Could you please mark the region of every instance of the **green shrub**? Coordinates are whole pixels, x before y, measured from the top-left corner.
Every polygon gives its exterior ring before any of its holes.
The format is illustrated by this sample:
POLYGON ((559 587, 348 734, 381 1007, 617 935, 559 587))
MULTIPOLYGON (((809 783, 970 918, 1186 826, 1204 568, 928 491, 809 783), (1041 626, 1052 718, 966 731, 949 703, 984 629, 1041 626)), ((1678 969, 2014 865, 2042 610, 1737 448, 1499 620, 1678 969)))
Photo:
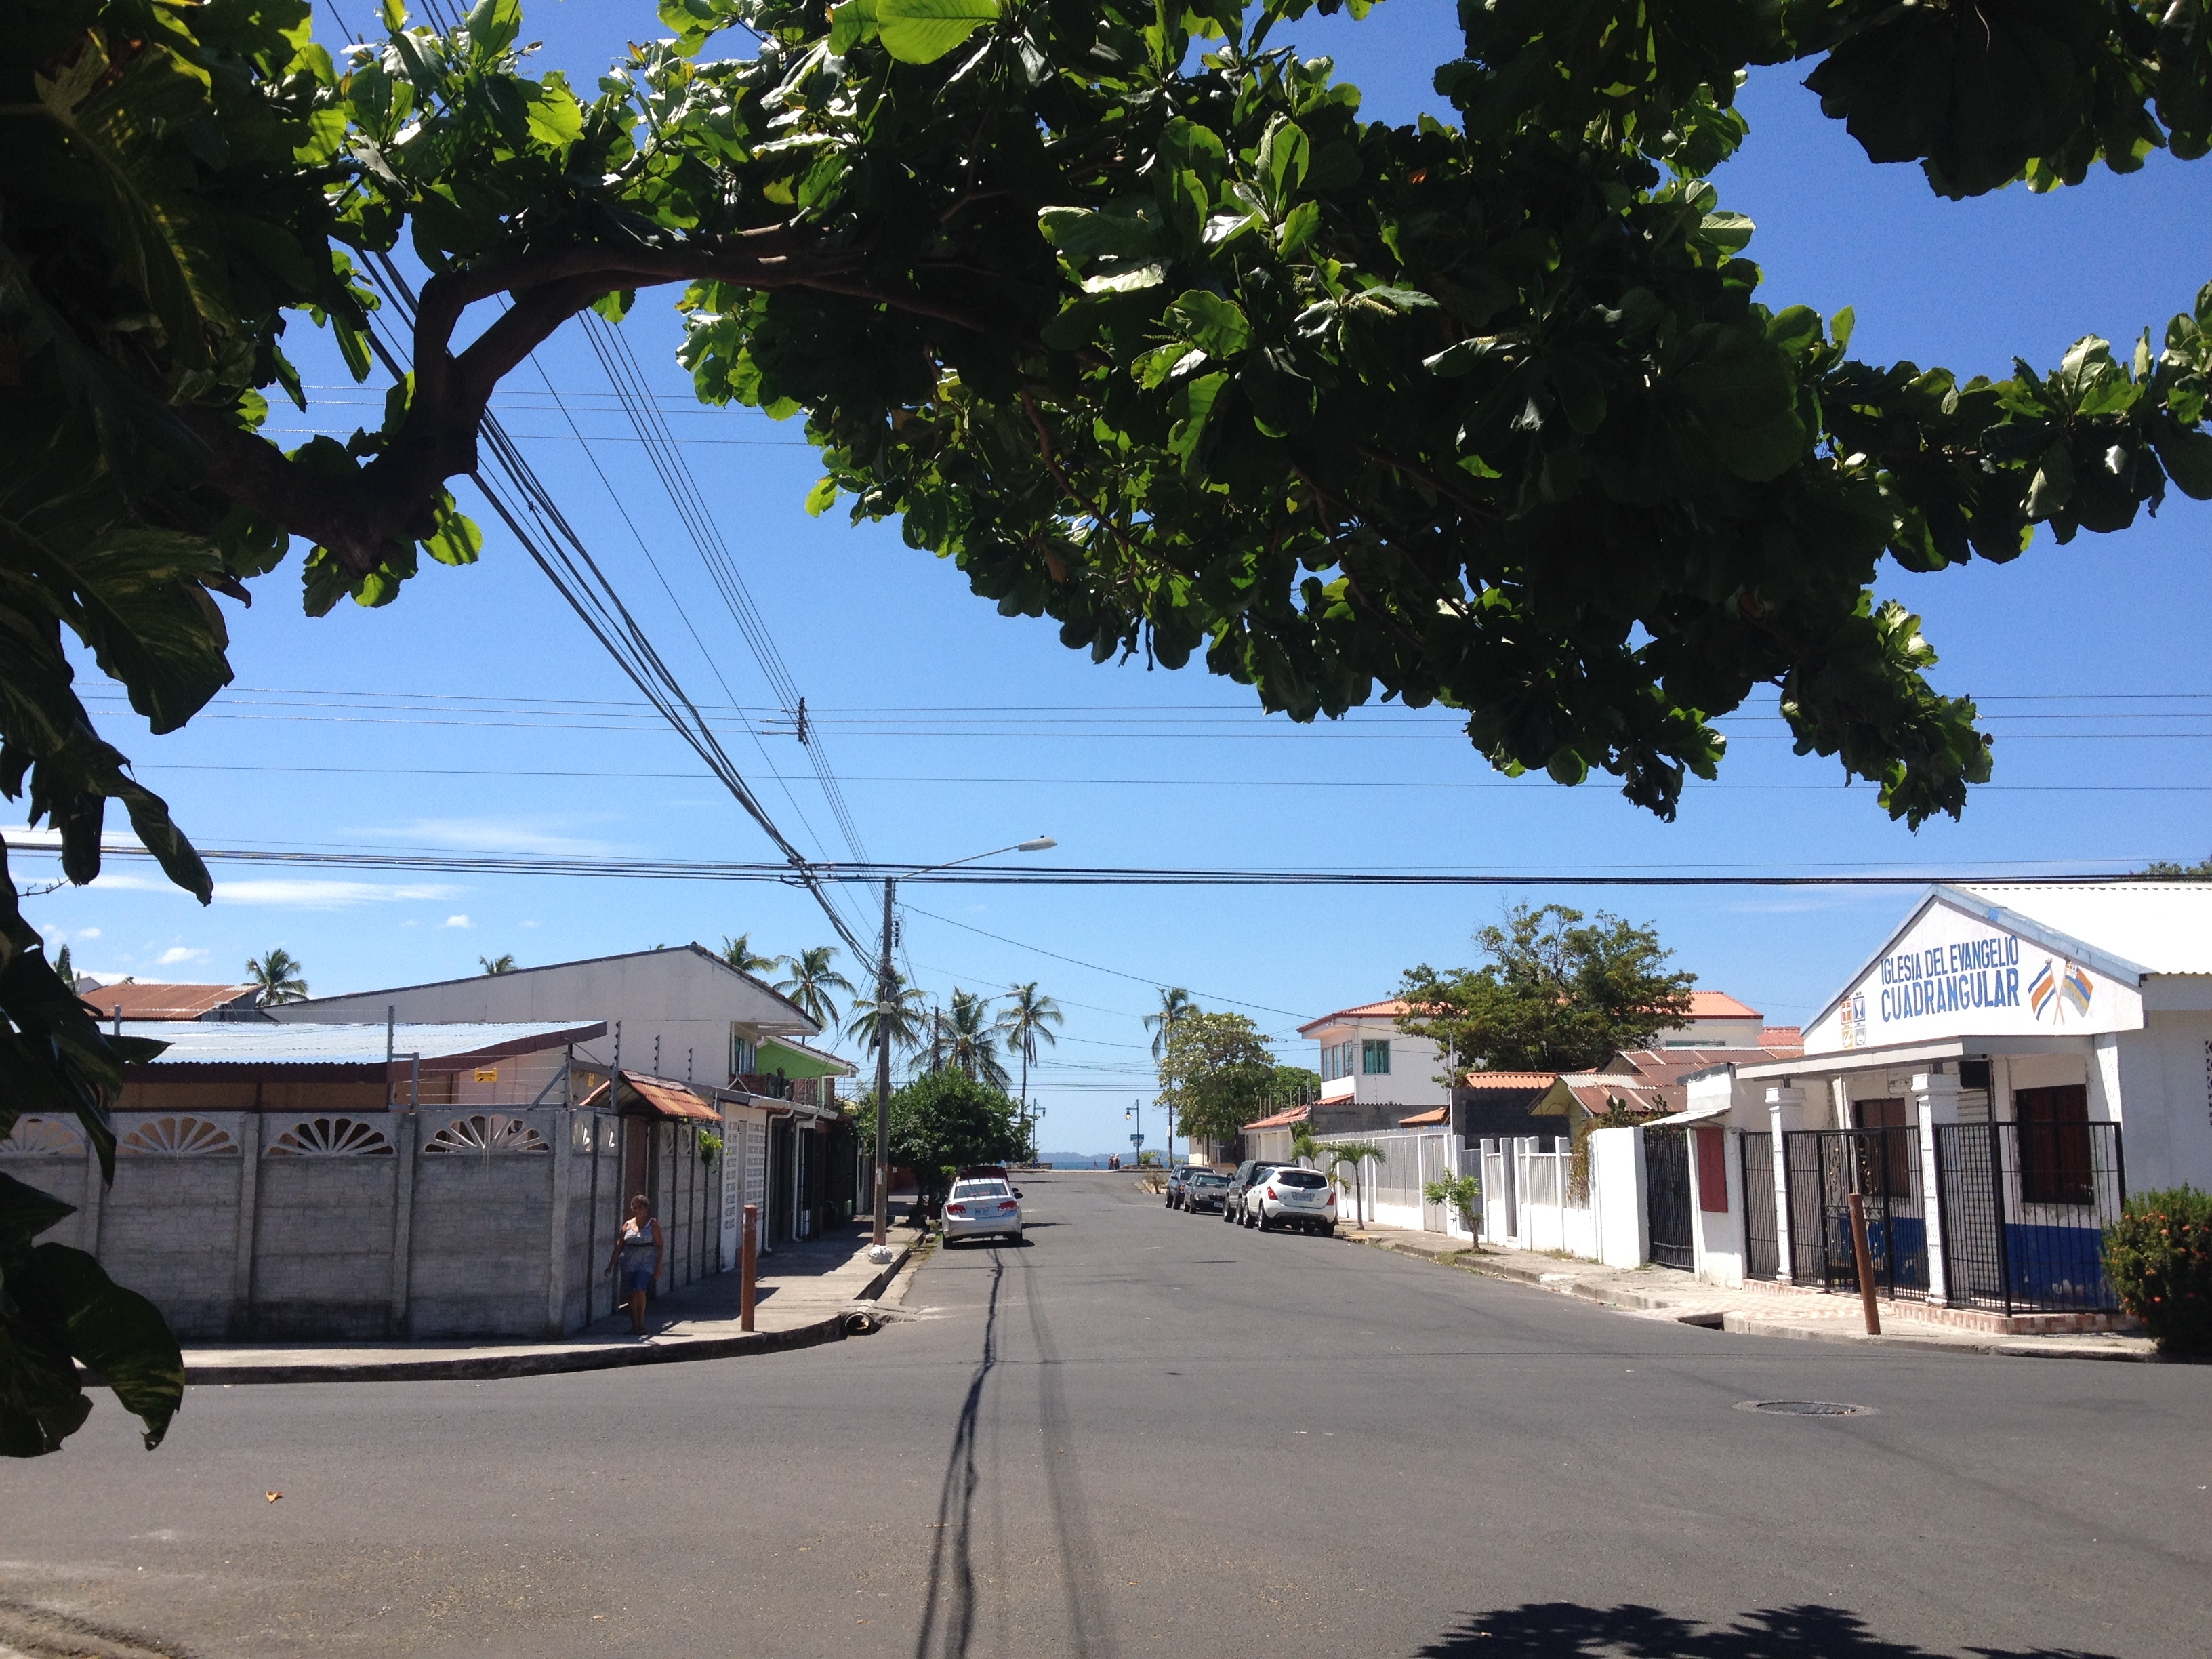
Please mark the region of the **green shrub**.
POLYGON ((2104 1247, 2106 1273, 2125 1312, 2141 1321, 2165 1352, 2195 1354, 2212 1353, 2212 1194, 2185 1186, 2177 1188, 2137 1194, 2126 1200, 2122 1218, 2106 1231, 2104 1247))

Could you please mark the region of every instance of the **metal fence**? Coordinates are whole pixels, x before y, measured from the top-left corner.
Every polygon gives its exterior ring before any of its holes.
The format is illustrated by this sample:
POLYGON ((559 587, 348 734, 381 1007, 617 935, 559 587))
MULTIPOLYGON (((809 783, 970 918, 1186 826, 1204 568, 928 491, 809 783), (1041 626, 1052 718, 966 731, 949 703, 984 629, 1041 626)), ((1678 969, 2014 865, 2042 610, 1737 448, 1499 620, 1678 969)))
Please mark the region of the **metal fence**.
POLYGON ((1686 1131, 1646 1128, 1643 1137, 1645 1168, 1648 1258, 1656 1265, 1688 1271, 1695 1269, 1686 1131))
POLYGON ((2044 1121, 1938 1125, 1936 1131, 1947 1286, 1952 1304, 2005 1311, 2103 1311, 2118 1307, 2101 1261, 2104 1230, 2119 1218, 2125 1188, 2120 1125, 2107 1123, 2044 1121))
POLYGON ((1917 1131, 1909 1126, 1792 1132, 1784 1136, 1793 1281, 1843 1291, 1855 1289, 1858 1281, 1848 1206, 1853 1193, 1861 1197, 1876 1291, 1894 1298, 1924 1299, 1928 1293, 1927 1238, 1917 1131))
POLYGON ((1779 1277, 1779 1243, 1773 1173, 1773 1144, 1771 1133, 1757 1133, 1741 1136, 1742 1188, 1745 1209, 1745 1273, 1747 1278, 1773 1279, 1779 1277))

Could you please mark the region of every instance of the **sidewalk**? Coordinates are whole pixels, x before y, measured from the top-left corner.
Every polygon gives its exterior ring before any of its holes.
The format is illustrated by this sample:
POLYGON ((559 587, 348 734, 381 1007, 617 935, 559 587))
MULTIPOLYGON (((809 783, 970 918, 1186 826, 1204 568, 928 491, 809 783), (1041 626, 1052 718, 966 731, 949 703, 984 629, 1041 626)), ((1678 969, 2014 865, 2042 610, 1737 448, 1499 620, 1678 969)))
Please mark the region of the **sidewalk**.
POLYGON ((1340 1226, 1338 1237, 1486 1276, 1507 1279, 1589 1301, 1638 1316, 1668 1320, 1753 1335, 2024 1357, 2140 1361, 2156 1358, 2155 1345, 2148 1338, 2106 1334, 2001 1336, 1951 1327, 1917 1315, 1916 1304, 1881 1302, 1881 1336, 1866 1336, 1858 1298, 1765 1287, 1733 1290, 1701 1283, 1685 1272, 1649 1266, 1628 1271, 1542 1253, 1470 1243, 1438 1234, 1370 1226, 1364 1229, 1340 1226))
POLYGON ((484 1380, 644 1364, 704 1360, 805 1347, 873 1328, 872 1304, 911 1257, 917 1236, 908 1227, 891 1231, 892 1261, 882 1267, 868 1261, 869 1226, 864 1220, 816 1241, 782 1243, 760 1260, 756 1282, 756 1330, 738 1328, 739 1274, 717 1274, 661 1297, 651 1306, 647 1337, 632 1337, 626 1312, 601 1320, 566 1338, 535 1342, 405 1342, 197 1346, 184 1350, 188 1385, 347 1382, 484 1380))

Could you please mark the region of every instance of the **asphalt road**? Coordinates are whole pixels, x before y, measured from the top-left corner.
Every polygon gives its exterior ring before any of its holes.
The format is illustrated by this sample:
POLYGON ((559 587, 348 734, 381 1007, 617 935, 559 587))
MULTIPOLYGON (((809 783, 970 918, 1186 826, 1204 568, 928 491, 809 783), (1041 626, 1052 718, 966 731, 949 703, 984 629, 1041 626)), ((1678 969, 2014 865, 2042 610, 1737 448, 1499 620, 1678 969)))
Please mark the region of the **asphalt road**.
POLYGON ((1914 1654, 2188 1656, 2212 1651, 2212 1367, 2077 1363, 1883 1351, 1746 1337, 1646 1320, 1332 1241, 1257 1234, 1165 1211, 1121 1177, 1028 1177, 1029 1245, 953 1248, 921 1267, 905 1305, 921 1316, 870 1338, 773 1357, 490 1383, 195 1389, 166 1447, 146 1455, 111 1401, 58 1456, 0 1468, 0 1601, 58 1607, 167 1653, 220 1656, 312 1653, 732 1656, 1367 1655, 1498 1659, 1589 1654, 1685 1659, 1904 1659, 1914 1654), (1875 1414, 1826 1419, 1752 1414, 1740 1401, 1849 1401, 1875 1414))

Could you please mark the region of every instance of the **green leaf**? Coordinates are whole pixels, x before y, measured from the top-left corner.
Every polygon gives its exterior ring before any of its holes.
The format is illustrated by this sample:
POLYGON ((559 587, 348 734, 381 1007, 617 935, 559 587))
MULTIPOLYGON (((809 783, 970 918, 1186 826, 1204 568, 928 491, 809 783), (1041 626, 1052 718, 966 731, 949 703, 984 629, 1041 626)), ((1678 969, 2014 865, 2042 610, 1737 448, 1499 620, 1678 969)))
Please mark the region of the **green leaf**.
POLYGON ((881 44, 892 58, 906 64, 924 64, 935 62, 954 50, 978 29, 994 24, 1001 14, 998 0, 875 0, 881 44))
POLYGON ((1170 315, 1182 325, 1184 337, 1214 357, 1225 359, 1245 349, 1251 337, 1251 328, 1244 313, 1235 302, 1204 289, 1184 292, 1170 308, 1170 315))
POLYGON ((1041 231, 1073 264, 1079 265, 1092 258, 1103 257, 1144 259, 1158 250, 1158 231, 1151 219, 1075 208, 1047 208, 1038 214, 1041 231))
MULTIPOLYGON (((32 1239, 75 1212, 74 1206, 0 1172, 0 1259, 29 1245, 32 1239)), ((12 1111, 8 1122, 13 1127, 12 1111)))
POLYGON ((1261 141, 1259 163, 1264 184, 1271 201, 1281 209, 1304 179, 1310 162, 1310 142, 1302 128, 1286 116, 1278 116, 1269 125, 1261 141))
POLYGON ((1788 356, 1765 338, 1736 329, 1723 333, 1708 355, 1675 373, 1674 384, 1698 415, 1705 439, 1721 464, 1741 477, 1757 482, 1780 477, 1803 458, 1808 438, 1798 410, 1798 389, 1794 367, 1788 356))
POLYGON ((1216 373, 1195 378, 1184 385, 1182 417, 1171 427, 1167 449, 1188 465, 1192 462, 1215 403, 1229 376, 1224 373, 1216 373))
POLYGON ((2212 434, 2172 425, 2154 434, 2154 441, 2160 461, 2176 486, 2192 500, 2212 500, 2212 434))
POLYGON ((184 1397, 185 1371, 179 1346, 155 1305, 143 1297, 116 1285, 93 1256, 79 1250, 48 1243, 29 1251, 27 1265, 12 1266, 8 1289, 33 1323, 59 1334, 69 1353, 108 1384, 125 1407, 141 1418, 146 1425, 143 1438, 149 1450, 159 1445, 184 1397))
POLYGON ((557 149, 564 149, 584 133, 584 119, 581 106, 565 85, 550 80, 534 88, 528 99, 528 129, 536 141, 557 149))
POLYGON ((805 501, 805 507, 810 516, 818 517, 836 502, 839 492, 838 482, 834 476, 824 476, 810 491, 805 501))
POLYGON ((832 10, 830 49, 833 55, 843 56, 857 43, 877 40, 879 27, 875 0, 846 0, 832 10))
POLYGON ((1306 201, 1293 207, 1285 217, 1278 242, 1279 252, 1284 258, 1294 258, 1312 240, 1321 225, 1321 210, 1318 202, 1306 201))
POLYGON ((439 507, 436 528, 432 536, 421 544, 436 562, 450 566, 465 566, 477 562, 483 545, 483 533, 475 522, 458 511, 449 493, 439 507))

